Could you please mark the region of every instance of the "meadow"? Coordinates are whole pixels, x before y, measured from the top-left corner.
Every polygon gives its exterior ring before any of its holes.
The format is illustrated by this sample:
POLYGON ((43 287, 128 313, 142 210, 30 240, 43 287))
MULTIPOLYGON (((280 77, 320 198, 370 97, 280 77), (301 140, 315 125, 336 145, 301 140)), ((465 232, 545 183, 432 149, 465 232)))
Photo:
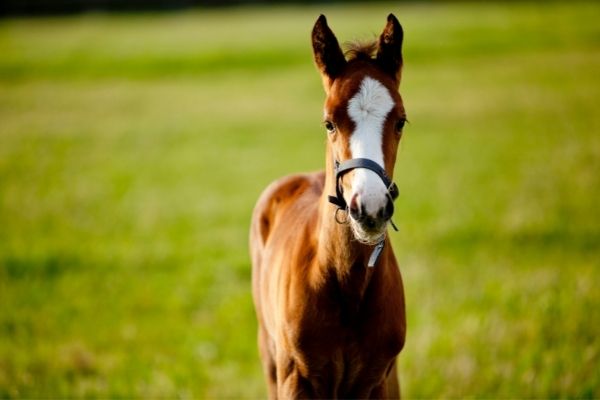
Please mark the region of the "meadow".
POLYGON ((401 232, 391 234, 405 284, 408 322, 407 343, 400 357, 400 377, 406 398, 600 398, 600 213, 600 6, 592 2, 499 3, 495 2, 444 2, 294 7, 253 7, 154 14, 89 14, 71 17, 0 19, 0 398, 265 398, 265 390, 256 347, 256 324, 251 298, 247 237, 251 210, 261 190, 274 178, 294 172, 321 169, 325 161, 321 82, 311 60, 310 31, 318 15, 324 12, 341 42, 357 38, 372 38, 383 29, 388 12, 395 12, 405 29, 405 65, 401 89, 410 122, 406 128, 394 175, 401 192, 394 218, 401 232))

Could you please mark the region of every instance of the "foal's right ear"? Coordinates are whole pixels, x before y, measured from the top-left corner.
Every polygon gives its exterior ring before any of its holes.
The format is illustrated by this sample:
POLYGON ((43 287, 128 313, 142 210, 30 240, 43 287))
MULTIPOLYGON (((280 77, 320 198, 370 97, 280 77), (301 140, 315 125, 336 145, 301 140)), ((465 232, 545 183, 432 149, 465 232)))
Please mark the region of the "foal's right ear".
POLYGON ((312 43, 315 62, 321 74, 326 93, 328 92, 333 80, 338 77, 346 64, 346 60, 340 47, 336 37, 327 24, 327 21, 324 15, 320 15, 315 24, 312 31, 312 43))

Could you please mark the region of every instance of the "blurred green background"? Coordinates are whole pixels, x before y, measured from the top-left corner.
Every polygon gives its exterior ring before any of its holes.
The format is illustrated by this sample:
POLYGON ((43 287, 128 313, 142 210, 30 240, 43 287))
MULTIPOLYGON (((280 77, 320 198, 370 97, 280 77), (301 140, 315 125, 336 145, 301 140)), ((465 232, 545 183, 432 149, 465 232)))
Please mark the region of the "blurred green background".
POLYGON ((408 320, 407 344, 400 357, 400 374, 405 398, 516 398, 600 398, 600 289, 600 109, 600 6, 592 2, 506 3, 439 3, 250 7, 157 14, 86 14, 72 17, 0 19, 0 397, 32 397, 263 398, 266 394, 256 348, 256 324, 251 298, 247 235, 251 210, 261 190, 276 176, 323 167, 325 134, 321 124, 323 91, 312 62, 310 31, 317 16, 324 12, 341 42, 357 38, 372 38, 382 30, 388 12, 395 12, 405 28, 405 70, 401 89, 409 119, 394 174, 401 190, 395 219, 401 231, 391 235, 405 282, 408 320))

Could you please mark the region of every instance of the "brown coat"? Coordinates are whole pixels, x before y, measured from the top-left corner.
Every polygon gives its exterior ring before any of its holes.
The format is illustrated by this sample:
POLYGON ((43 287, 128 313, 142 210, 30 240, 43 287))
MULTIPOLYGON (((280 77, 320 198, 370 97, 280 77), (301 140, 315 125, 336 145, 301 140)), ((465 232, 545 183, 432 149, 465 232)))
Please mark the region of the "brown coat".
MULTIPOLYGON (((388 238, 374 269, 366 266, 374 246, 357 242, 349 225, 337 223, 334 217, 335 209, 327 200, 327 195, 336 192, 331 155, 335 146, 347 146, 347 140, 329 141, 326 152, 326 172, 321 172, 284 177, 269 185, 258 200, 251 220, 250 249, 253 267, 253 294, 259 325, 259 347, 271 398, 400 398, 396 366, 396 359, 404 344, 406 327, 404 296, 402 281, 391 244, 388 238)), ((365 62, 358 59, 339 68, 324 65, 321 60, 330 60, 331 45, 337 46, 337 41, 321 16, 313 31, 313 43, 317 65, 323 75, 330 102, 333 96, 344 96, 330 87, 344 75, 348 81, 358 74, 352 67, 365 69, 365 62)), ((398 138, 393 140, 393 133, 385 133, 386 169, 392 175, 398 138)), ((390 16, 381 40, 400 29, 395 17, 390 16)), ((397 90, 400 64, 387 79, 390 90, 397 90)), ((377 58, 367 70, 374 74, 385 75, 385 68, 378 67, 377 58)), ((399 95, 395 95, 396 109, 404 113, 399 95)), ((386 124, 385 130, 393 129, 391 122, 386 124)), ((343 62, 339 58, 333 57, 334 62, 343 62)), ((396 118, 395 110, 390 118, 396 118)))

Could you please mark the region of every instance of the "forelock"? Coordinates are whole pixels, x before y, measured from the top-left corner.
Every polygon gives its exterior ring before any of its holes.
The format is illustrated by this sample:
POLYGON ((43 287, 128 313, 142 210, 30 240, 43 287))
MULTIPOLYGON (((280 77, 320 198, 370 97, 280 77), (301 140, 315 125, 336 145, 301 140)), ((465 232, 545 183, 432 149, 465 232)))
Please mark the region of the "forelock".
POLYGON ((377 50, 377 42, 373 40, 374 41, 356 41, 348 42, 344 43, 345 55, 348 61, 359 59, 373 60, 377 50))

